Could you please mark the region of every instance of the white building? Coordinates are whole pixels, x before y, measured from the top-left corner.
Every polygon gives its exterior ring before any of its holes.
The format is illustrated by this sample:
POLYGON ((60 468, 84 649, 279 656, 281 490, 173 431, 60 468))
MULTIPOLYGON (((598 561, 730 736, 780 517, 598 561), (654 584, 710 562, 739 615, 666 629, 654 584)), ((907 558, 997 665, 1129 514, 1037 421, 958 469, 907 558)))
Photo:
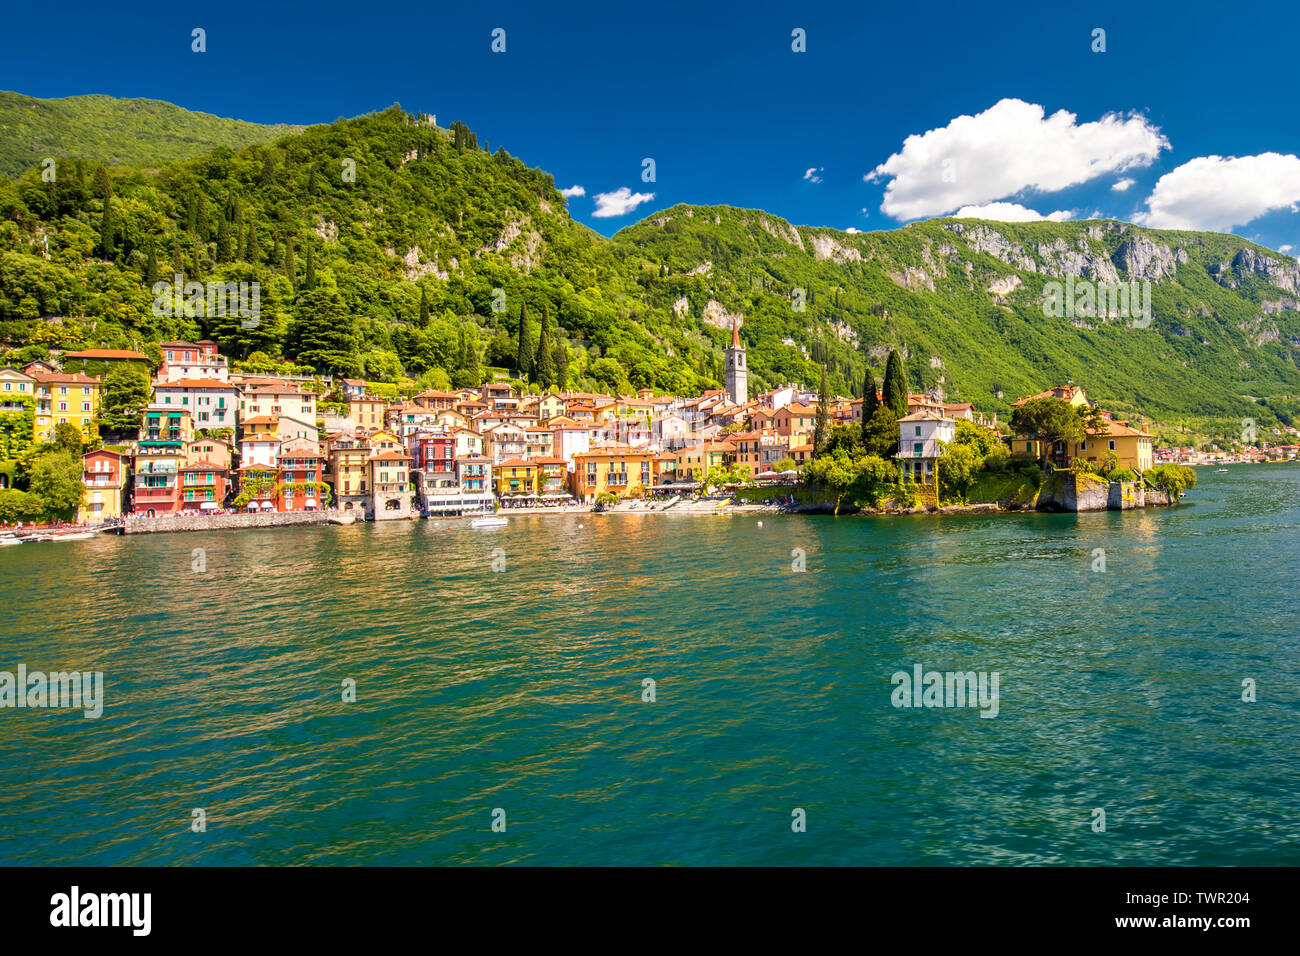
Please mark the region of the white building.
POLYGON ((895 457, 902 477, 909 479, 919 484, 929 483, 935 480, 935 464, 942 453, 942 444, 951 443, 955 438, 956 421, 939 413, 928 411, 917 411, 899 418, 899 450, 895 457))

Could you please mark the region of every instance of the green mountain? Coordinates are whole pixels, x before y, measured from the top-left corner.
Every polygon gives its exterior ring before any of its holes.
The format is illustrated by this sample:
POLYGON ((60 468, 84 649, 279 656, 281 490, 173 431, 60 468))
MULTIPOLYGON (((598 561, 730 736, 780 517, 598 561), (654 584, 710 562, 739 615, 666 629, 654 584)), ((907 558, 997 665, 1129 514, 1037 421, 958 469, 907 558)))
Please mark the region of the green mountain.
POLYGON ((0 337, 14 359, 62 348, 142 345, 164 338, 210 336, 229 354, 267 368, 281 361, 380 381, 477 382, 485 365, 550 383, 559 365, 569 387, 630 389, 645 386, 683 394, 718 385, 732 316, 742 316, 753 390, 790 381, 816 384, 826 364, 834 391, 857 395, 868 366, 879 381, 889 348, 902 349, 913 386, 1005 413, 1018 395, 1073 380, 1114 411, 1143 411, 1165 421, 1186 417, 1292 419, 1300 410, 1300 270, 1295 261, 1232 235, 1151 230, 1111 221, 1018 224, 942 219, 871 234, 795 226, 758 210, 673 206, 607 239, 571 219, 551 177, 500 151, 488 153, 465 126, 443 129, 394 107, 235 150, 224 148, 155 168, 103 169, 94 161, 69 161, 56 182, 46 184, 35 169, 0 185, 0 337), (261 315, 253 328, 234 316, 160 314, 150 287, 180 272, 185 280, 259 282, 261 315), (1150 283, 1151 322, 1063 313, 1044 306, 1049 284, 1066 280, 1150 283))
POLYGON ((270 141, 302 128, 280 124, 268 126, 189 111, 166 102, 146 99, 119 99, 102 95, 87 95, 53 99, 41 99, 0 90, 0 175, 15 176, 48 158, 78 157, 115 165, 150 166, 201 155, 219 146, 234 148, 270 141))

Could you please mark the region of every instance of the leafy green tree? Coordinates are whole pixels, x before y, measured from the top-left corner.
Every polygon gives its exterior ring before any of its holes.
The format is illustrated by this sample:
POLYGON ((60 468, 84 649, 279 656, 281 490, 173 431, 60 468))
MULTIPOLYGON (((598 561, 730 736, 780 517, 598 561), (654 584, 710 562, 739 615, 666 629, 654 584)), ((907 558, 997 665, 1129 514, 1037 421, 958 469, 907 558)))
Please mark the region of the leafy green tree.
POLYGON ((1000 437, 990 429, 963 418, 959 418, 956 423, 954 439, 954 443, 972 447, 981 459, 996 451, 1005 447, 1000 437))
POLYGON ((45 513, 53 517, 70 518, 74 516, 82 501, 84 491, 81 460, 66 448, 56 448, 38 456, 32 464, 28 490, 43 502, 45 513))
POLYGON ((79 458, 85 449, 81 432, 77 427, 67 423, 57 423, 54 430, 51 443, 54 448, 66 450, 79 458))
POLYGON ((336 289, 322 285, 301 294, 294 306, 294 317, 289 331, 290 346, 297 360, 320 372, 327 372, 352 377, 360 373, 358 351, 360 336, 356 321, 336 289))
POLYGON ((971 487, 977 479, 983 457, 976 448, 971 445, 954 442, 944 446, 941 456, 937 461, 938 476, 941 496, 947 500, 959 499, 964 501, 971 487))
POLYGON ((44 501, 38 496, 29 492, 13 489, 0 489, 0 523, 9 524, 32 521, 40 517, 45 511, 44 501))
MULTIPOLYGON (((427 328, 430 321, 430 312, 427 288, 421 285, 418 319, 418 324, 420 328, 427 328)), ((462 351, 463 353, 464 336, 462 327, 461 336, 462 351)))
POLYGON ((890 408, 896 418, 900 418, 907 414, 909 393, 907 388, 902 359, 897 350, 891 350, 887 361, 882 392, 884 404, 890 408))
POLYGON ((1016 408, 1013 414, 1011 425, 1016 434, 1039 440, 1041 446, 1040 467, 1046 468, 1054 444, 1058 442, 1072 443, 1082 440, 1084 435, 1084 420, 1074 407, 1063 400, 1051 397, 1033 399, 1016 408))

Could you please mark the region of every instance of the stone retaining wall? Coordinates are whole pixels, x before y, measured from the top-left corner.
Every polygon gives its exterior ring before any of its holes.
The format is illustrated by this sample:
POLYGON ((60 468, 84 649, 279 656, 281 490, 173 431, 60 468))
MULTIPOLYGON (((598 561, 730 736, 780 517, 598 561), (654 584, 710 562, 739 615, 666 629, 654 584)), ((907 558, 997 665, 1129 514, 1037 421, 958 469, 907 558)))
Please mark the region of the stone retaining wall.
POLYGON ((124 526, 124 534, 138 534, 288 526, 334 524, 352 524, 356 516, 329 511, 313 512, 284 512, 248 513, 217 515, 187 514, 150 518, 128 519, 124 526))

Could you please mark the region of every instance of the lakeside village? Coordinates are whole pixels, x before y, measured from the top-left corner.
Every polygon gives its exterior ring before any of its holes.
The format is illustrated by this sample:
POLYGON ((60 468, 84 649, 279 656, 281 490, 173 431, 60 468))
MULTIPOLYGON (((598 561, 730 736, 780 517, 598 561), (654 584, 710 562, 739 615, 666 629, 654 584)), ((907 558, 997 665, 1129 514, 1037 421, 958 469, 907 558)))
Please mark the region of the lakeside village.
MULTIPOLYGON (((0 470, 0 538, 7 542, 89 536, 101 530, 182 530, 182 517, 214 519, 184 527, 239 526, 216 520, 229 515, 309 515, 342 523, 448 516, 486 517, 513 509, 710 508, 723 504, 840 512, 841 505, 896 511, 934 510, 948 502, 989 501, 991 508, 1042 507, 1043 474, 1070 470, 1105 485, 1130 483, 1179 494, 1196 475, 1151 480, 1162 469, 1146 425, 1130 425, 1089 404, 1082 387, 1062 386, 1018 400, 1011 428, 963 403, 943 403, 928 395, 911 393, 887 371, 883 391, 869 377, 861 399, 833 398, 792 384, 749 398, 745 348, 734 326, 726 364, 726 387, 691 397, 655 395, 648 389, 626 396, 574 391, 528 395, 509 381, 489 381, 477 389, 420 392, 386 401, 361 380, 259 375, 232 370, 212 340, 161 342, 157 367, 141 352, 107 349, 68 351, 56 359, 0 368, 0 459, 64 447, 77 464, 70 477, 36 459, 23 491, 14 485, 19 469, 0 470), (135 439, 107 445, 97 437, 105 374, 126 363, 152 376, 135 439)), ((1133 506, 1131 487, 1115 501, 1086 507, 1080 494, 1058 502, 1064 510, 1133 506)), ((1271 455, 1295 459, 1297 445, 1272 448, 1271 455)))

